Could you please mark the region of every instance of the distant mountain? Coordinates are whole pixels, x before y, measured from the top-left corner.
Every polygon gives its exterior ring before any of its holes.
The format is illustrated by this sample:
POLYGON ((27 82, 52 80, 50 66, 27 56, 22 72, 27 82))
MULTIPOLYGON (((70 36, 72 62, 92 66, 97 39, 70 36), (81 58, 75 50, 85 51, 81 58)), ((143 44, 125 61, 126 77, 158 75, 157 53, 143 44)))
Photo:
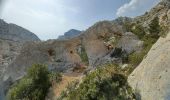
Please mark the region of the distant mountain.
POLYGON ((73 29, 69 30, 69 31, 64 33, 64 35, 59 36, 58 39, 61 40, 65 40, 73 38, 79 35, 81 34, 79 33, 83 32, 75 29, 73 29))
POLYGON ((5 20, 0 19, 0 39, 8 40, 17 41, 23 42, 30 41, 40 41, 40 39, 33 33, 17 25, 13 24, 9 24, 4 21, 5 20))

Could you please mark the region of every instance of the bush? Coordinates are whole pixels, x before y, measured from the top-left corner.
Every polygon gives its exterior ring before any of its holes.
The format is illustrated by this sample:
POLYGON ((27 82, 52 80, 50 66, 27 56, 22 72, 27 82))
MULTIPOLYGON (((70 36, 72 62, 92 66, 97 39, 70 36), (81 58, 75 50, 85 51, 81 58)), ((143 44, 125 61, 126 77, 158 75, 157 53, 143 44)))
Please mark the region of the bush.
POLYGON ((131 53, 128 57, 129 65, 130 63, 133 67, 134 68, 139 65, 142 61, 145 55, 147 55, 147 54, 151 48, 154 43, 159 39, 155 37, 151 37, 153 36, 150 34, 146 35, 141 39, 144 41, 143 48, 140 52, 135 52, 131 53))
POLYGON ((137 25, 134 25, 134 29, 132 29, 132 32, 136 35, 137 35, 139 39, 142 39, 144 36, 146 34, 143 26, 139 24, 135 24, 137 25))
POLYGON ((123 27, 126 31, 127 32, 131 32, 138 36, 139 39, 142 39, 146 33, 145 30, 145 29, 141 24, 136 22, 137 23, 133 23, 127 22, 129 23, 125 22, 123 26, 123 27))
POLYGON ((138 52, 135 52, 129 55, 129 63, 133 65, 134 66, 138 66, 141 62, 146 54, 146 53, 142 51, 143 52, 136 53, 138 52))
POLYGON ((44 65, 36 64, 34 65, 30 68, 29 69, 26 76, 18 82, 18 84, 13 85, 11 89, 8 91, 7 98, 10 100, 19 100, 17 99, 26 100, 44 100, 49 87, 50 87, 49 74, 47 67, 44 65))
POLYGON ((169 27, 167 26, 161 26, 161 29, 160 36, 164 38, 166 37, 169 31, 169 27))
POLYGON ((87 66, 89 64, 88 57, 84 46, 81 47, 81 53, 80 51, 79 55, 81 58, 82 62, 84 62, 87 66))
POLYGON ((49 74, 50 82, 54 83, 52 82, 58 83, 62 81, 62 77, 61 73, 56 72, 52 72, 49 74))
POLYGON ((161 28, 159 24, 159 18, 157 17, 155 17, 151 22, 149 25, 149 31, 153 39, 154 38, 159 38, 159 33, 161 32, 161 28))
POLYGON ((116 71, 117 66, 111 65, 113 64, 109 64, 104 66, 103 66, 100 68, 99 68, 93 72, 89 73, 82 81, 78 86, 73 85, 74 88, 69 88, 69 91, 65 92, 63 92, 63 94, 59 100, 64 100, 62 99, 71 100, 130 100, 134 98, 134 96, 132 90, 129 86, 127 82, 127 78, 122 74, 118 72, 120 71, 116 71))

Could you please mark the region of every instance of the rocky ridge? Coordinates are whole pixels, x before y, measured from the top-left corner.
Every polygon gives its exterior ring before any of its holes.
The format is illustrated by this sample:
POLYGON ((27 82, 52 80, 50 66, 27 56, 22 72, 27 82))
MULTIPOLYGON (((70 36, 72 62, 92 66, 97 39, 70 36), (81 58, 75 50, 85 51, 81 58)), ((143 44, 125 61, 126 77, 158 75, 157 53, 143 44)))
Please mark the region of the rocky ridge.
POLYGON ((81 31, 74 29, 72 29, 64 33, 65 34, 60 36, 59 35, 58 40, 66 40, 71 39, 75 37, 76 37, 81 34, 81 31))
POLYGON ((0 38, 4 40, 9 40, 19 42, 34 41, 40 41, 40 39, 33 33, 17 25, 13 24, 9 24, 4 21, 1 19, 0 20, 0 38))

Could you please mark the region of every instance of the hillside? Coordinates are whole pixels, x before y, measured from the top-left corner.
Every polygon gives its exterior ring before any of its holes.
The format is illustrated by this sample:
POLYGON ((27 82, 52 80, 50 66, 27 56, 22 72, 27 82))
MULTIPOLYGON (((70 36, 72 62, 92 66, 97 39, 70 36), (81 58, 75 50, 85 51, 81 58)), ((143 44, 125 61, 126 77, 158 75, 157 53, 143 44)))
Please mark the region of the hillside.
MULTIPOLYGON (((1 70, 3 74, 0 75, 0 87, 2 88, 0 92, 3 99, 7 90, 13 86, 12 83, 16 83, 17 81, 21 80, 27 76, 27 70, 34 64, 46 64, 49 72, 61 73, 70 77, 76 73, 78 73, 79 82, 70 87, 72 90, 66 93, 68 100, 72 100, 74 98, 74 94, 78 94, 76 98, 78 100, 83 98, 88 100, 97 99, 109 99, 131 100, 135 99, 140 100, 154 100, 158 99, 169 100, 169 86, 168 65, 169 61, 168 54, 169 39, 170 35, 167 35, 170 24, 170 0, 163 0, 148 12, 143 15, 134 18, 120 17, 111 21, 101 21, 96 23, 83 32, 76 30, 70 30, 60 39, 44 41, 40 41, 34 34, 24 29, 12 24, 8 24, 1 20, 2 27, 0 31, 2 31, 2 41, 0 47, 2 50, 0 54, 2 53, 2 58, 0 55, 0 61, 3 61, 0 65, 1 70), (96 95, 101 94, 100 97, 96 95), (7 37, 6 34, 10 34, 7 37), (4 60, 8 63, 3 62, 4 60)), ((67 84, 62 82, 67 82, 71 83, 74 80, 64 79, 68 77, 64 77, 61 83, 55 83, 62 87, 52 87, 51 92, 55 92, 54 95, 48 98, 56 98, 62 94, 61 90, 65 90, 67 84), (56 90, 60 88, 60 92, 56 90)))
MULTIPOLYGON (((17 25, 13 24, 9 24, 7 23, 1 19, 0 20, 0 80, 2 80, 3 76, 4 73, 7 68, 20 53, 21 50, 24 43, 33 41, 37 41, 37 42, 41 40, 33 33, 17 25)), ((2 81, 0 81, 0 89, 1 87, 0 96, 0 100, 1 100, 1 94, 3 93, 1 93, 3 89, 2 90, 3 85, 2 87, 2 81)))
POLYGON ((13 24, 9 24, 4 21, 1 19, 0 20, 0 39, 15 41, 20 41, 18 42, 24 41, 22 42, 31 41, 40 41, 40 39, 33 33, 17 25, 13 24))

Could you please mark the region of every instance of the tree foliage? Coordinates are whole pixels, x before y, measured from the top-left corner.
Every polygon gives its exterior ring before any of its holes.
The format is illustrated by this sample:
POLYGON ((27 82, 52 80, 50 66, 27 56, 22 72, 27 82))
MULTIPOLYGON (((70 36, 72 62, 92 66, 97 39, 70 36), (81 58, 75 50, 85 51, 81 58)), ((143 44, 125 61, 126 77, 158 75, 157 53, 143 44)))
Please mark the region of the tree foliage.
POLYGON ((122 74, 117 71, 116 70, 114 66, 115 65, 109 64, 104 66, 100 68, 99 68, 93 72, 92 72, 85 77, 80 84, 76 86, 74 85, 72 86, 76 87, 74 89, 72 88, 70 89, 64 93, 62 94, 65 95, 60 97, 63 97, 59 99, 64 100, 62 99, 72 100, 130 100, 134 98, 134 96, 132 90, 129 86, 127 82, 127 78, 122 74))
POLYGON ((11 89, 8 92, 7 98, 10 100, 44 100, 49 87, 50 87, 49 74, 47 67, 44 65, 37 64, 33 65, 31 68, 30 67, 26 76, 20 80, 19 81, 17 84, 13 85, 11 89))

